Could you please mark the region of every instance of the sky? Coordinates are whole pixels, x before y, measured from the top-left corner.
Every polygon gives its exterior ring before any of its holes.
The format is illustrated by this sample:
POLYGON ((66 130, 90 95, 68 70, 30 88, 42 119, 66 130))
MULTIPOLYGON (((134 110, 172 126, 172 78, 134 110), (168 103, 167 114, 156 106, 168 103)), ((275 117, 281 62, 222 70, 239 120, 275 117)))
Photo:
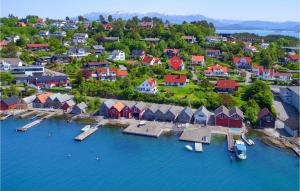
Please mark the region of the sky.
POLYGON ((277 22, 288 21, 300 21, 300 5, 299 0, 226 0, 1 0, 1 16, 6 16, 11 13, 16 16, 23 17, 27 15, 37 15, 43 18, 64 18, 67 16, 74 17, 92 12, 113 12, 118 11, 139 13, 156 12, 168 14, 200 14, 210 18, 219 19, 248 20, 279 21, 277 22))

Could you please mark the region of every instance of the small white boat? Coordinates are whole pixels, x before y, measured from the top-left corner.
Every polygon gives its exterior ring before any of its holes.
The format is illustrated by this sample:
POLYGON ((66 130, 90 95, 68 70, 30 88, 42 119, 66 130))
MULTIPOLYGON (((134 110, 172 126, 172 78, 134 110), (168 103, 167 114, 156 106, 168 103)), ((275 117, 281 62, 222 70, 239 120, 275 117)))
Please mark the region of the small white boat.
POLYGON ((243 135, 242 133, 241 137, 243 140, 243 141, 247 143, 247 145, 251 146, 254 145, 254 141, 250 139, 247 139, 244 133, 243 135))
POLYGON ((185 145, 185 148, 190 151, 193 151, 193 147, 190 145, 185 145))
POLYGON ((139 122, 138 127, 144 126, 146 123, 147 122, 143 120, 139 122))
POLYGON ((255 144, 253 140, 249 139, 248 138, 248 143, 249 141, 250 145, 254 145, 255 144))
POLYGON ((91 126, 89 125, 84 126, 81 130, 84 131, 85 131, 91 128, 91 126))

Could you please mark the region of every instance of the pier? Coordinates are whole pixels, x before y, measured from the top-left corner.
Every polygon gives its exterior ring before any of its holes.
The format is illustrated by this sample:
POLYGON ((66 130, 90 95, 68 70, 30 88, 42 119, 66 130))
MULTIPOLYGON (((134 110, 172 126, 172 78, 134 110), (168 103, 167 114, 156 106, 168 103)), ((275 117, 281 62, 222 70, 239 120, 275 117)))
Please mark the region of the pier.
POLYGON ((134 123, 133 123, 123 130, 123 133, 138 135, 145 136, 154 137, 158 138, 164 131, 156 122, 148 121, 144 123, 146 124, 141 125, 138 121, 134 123))
POLYGON ((227 135, 228 150, 228 151, 233 152, 234 150, 234 142, 233 135, 232 134, 228 132, 227 135))
POLYGON ((99 128, 98 129, 99 124, 96 125, 96 126, 86 129, 86 130, 74 138, 76 141, 82 141, 92 134, 96 132, 99 128))
POLYGON ((33 110, 31 111, 25 112, 18 115, 18 117, 23 118, 30 116, 36 113, 37 112, 33 110))
POLYGON ((211 140, 211 133, 210 129, 206 128, 185 128, 179 139, 179 140, 186 141, 202 143, 209 144, 211 140))
POLYGON ((202 144, 203 143, 197 143, 196 141, 195 146, 195 151, 198 152, 202 152, 203 151, 202 144))

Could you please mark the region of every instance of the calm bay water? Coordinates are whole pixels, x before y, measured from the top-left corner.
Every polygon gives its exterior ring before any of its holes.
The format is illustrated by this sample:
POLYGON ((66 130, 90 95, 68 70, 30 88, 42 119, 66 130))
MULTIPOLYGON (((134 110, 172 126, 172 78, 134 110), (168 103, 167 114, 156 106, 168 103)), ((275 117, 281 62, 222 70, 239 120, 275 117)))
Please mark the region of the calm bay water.
POLYGON ((28 190, 33 191, 71 190, 75 191, 84 190, 118 191, 147 190, 224 190, 228 191, 245 190, 258 191, 263 190, 282 191, 299 190, 299 159, 293 154, 266 146, 255 139, 256 143, 255 147, 248 147, 248 159, 244 161, 230 161, 230 155, 227 151, 225 140, 214 141, 211 145, 204 145, 204 153, 189 152, 183 148, 188 143, 178 141, 176 136, 163 136, 157 139, 122 134, 120 129, 110 128, 103 128, 82 142, 76 142, 72 139, 80 133, 80 129, 85 125, 74 123, 69 124, 61 120, 47 120, 25 133, 15 132, 16 128, 25 124, 30 120, 17 120, 10 118, 1 123, 1 190, 14 191, 28 190), (99 156, 100 160, 95 159, 99 156))
POLYGON ((217 28, 216 33, 225 33, 229 34, 240 33, 253 33, 257 35, 263 36, 272 35, 282 35, 289 36, 293 37, 300 38, 300 34, 299 31, 292 31, 274 30, 237 30, 231 29, 233 30, 227 29, 218 29, 217 28))

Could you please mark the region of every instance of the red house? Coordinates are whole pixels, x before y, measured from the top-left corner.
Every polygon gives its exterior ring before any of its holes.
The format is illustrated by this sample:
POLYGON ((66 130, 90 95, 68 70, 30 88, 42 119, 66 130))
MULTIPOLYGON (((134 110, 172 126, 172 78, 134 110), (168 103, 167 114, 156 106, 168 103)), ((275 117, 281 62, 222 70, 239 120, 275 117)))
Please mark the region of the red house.
POLYGON ((217 92, 220 93, 231 93, 237 90, 239 86, 239 83, 235 82, 237 81, 231 80, 218 80, 216 86, 217 92))
POLYGON ((139 102, 131 108, 132 116, 133 117, 137 119, 141 119, 146 109, 146 104, 143 102, 139 102))
POLYGON ((18 99, 17 97, 13 96, 10 97, 6 99, 2 100, 1 99, 0 106, 0 110, 4 110, 15 109, 17 105, 18 99))
POLYGON ((243 112, 239 109, 236 107, 234 107, 230 110, 229 110, 224 106, 220 106, 220 107, 216 109, 214 113, 215 117, 215 125, 220 126, 237 128, 241 128, 243 125, 243 118, 244 120, 243 112))
POLYGON ((27 43, 26 48, 34 51, 35 50, 49 50, 49 44, 28 44, 27 43))
POLYGON ((63 104, 62 109, 66 112, 67 112, 71 111, 74 106, 75 106, 75 103, 72 99, 67 101, 63 104))
POLYGON ((123 101, 125 105, 122 111, 122 116, 126 118, 132 118, 132 107, 137 103, 133 101, 123 101))
POLYGON ((169 61, 170 62, 169 67, 170 69, 177 70, 184 70, 184 65, 183 60, 179 59, 181 58, 177 56, 173 56, 169 61))
POLYGON ((177 76, 177 74, 173 75, 172 74, 168 74, 164 76, 164 81, 166 86, 185 86, 188 80, 187 79, 186 75, 182 75, 178 74, 177 76))
POLYGON ((114 104, 108 111, 108 116, 111 118, 115 119, 119 119, 121 116, 123 108, 124 110, 125 105, 121 102, 118 102, 114 104))

